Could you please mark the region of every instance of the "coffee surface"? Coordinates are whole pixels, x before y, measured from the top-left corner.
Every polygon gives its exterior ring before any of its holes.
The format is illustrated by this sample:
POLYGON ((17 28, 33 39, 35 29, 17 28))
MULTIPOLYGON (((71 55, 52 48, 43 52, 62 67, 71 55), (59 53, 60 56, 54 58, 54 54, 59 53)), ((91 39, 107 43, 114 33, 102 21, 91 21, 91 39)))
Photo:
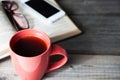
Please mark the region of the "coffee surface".
POLYGON ((36 37, 31 36, 27 36, 29 37, 22 38, 16 42, 13 48, 13 50, 16 54, 27 57, 31 57, 36 56, 43 53, 46 49, 46 45, 44 41, 36 37))

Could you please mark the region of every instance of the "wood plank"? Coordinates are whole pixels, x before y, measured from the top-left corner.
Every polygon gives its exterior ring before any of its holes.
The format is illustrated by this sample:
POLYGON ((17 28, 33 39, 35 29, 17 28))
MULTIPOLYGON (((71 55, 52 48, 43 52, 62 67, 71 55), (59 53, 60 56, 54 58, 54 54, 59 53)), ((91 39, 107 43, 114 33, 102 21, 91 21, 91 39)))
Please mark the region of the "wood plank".
POLYGON ((120 4, 119 6, 120 0, 78 0, 80 1, 74 0, 57 0, 62 7, 68 14, 78 27, 82 30, 83 34, 80 35, 60 42, 57 43, 62 46, 70 52, 72 53, 87 54, 108 54, 119 55, 120 53, 120 36, 119 38, 120 32, 120 4))
MULTIPOLYGON (((55 71, 51 72, 47 74, 43 77, 43 80, 69 80, 67 79, 72 80, 120 80, 120 56, 104 55, 81 55, 73 54, 69 54, 69 59, 68 63, 61 68, 55 71)), ((20 78, 14 73, 14 69, 10 60, 9 57, 1 61, 0 62, 0 80, 20 80, 20 78)))
POLYGON ((120 7, 119 5, 120 1, 118 0, 78 0, 80 1, 76 0, 57 0, 59 3, 63 8, 64 10, 65 8, 65 12, 66 10, 68 14, 78 14, 76 15, 81 14, 101 14, 112 13, 116 14, 114 13, 120 13, 120 9, 119 11, 120 7))
POLYGON ((120 42, 120 17, 110 16, 95 16, 88 15, 84 16, 72 16, 73 20, 74 18, 75 24, 76 22, 79 28, 80 26, 81 30, 82 28, 83 34, 80 35, 66 40, 64 41, 58 42, 58 44, 62 46, 69 51, 76 52, 80 54, 80 53, 83 54, 87 54, 85 53, 90 54, 120 54, 120 44, 119 46, 120 42))
POLYGON ((120 58, 117 58, 120 56, 102 56, 104 55, 100 56, 102 55, 98 56, 100 55, 95 56, 91 55, 70 55, 70 61, 62 68, 54 72, 52 72, 46 75, 44 79, 45 80, 118 80, 120 79, 119 74, 120 76, 120 65, 119 60, 120 58))

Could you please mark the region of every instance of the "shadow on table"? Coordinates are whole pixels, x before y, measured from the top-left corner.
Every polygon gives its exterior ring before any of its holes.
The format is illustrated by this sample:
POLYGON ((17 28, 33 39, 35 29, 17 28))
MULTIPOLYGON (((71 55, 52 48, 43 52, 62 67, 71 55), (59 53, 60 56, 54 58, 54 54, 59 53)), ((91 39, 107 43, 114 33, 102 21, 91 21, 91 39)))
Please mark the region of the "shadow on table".
POLYGON ((53 79, 57 77, 57 78, 60 77, 68 77, 70 73, 71 74, 73 74, 71 73, 75 71, 73 70, 80 70, 78 68, 81 66, 86 66, 82 64, 85 64, 83 63, 89 62, 89 61, 92 57, 93 56, 88 56, 76 54, 70 54, 68 55, 69 59, 68 62, 62 67, 56 70, 46 74, 44 77, 44 79, 50 78, 54 78, 53 79))

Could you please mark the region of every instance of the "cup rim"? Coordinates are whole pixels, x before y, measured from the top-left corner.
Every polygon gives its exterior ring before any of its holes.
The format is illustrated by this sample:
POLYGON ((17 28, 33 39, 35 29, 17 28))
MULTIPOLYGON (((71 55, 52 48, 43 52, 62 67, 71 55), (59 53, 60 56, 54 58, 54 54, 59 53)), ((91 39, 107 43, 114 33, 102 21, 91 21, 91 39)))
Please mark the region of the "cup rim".
MULTIPOLYGON (((10 49, 15 55, 23 57, 28 58, 36 57, 44 55, 46 53, 48 52, 46 51, 49 51, 51 45, 51 41, 48 35, 44 32, 40 30, 30 29, 23 29, 25 30, 21 30, 15 33, 11 38, 9 43, 9 47, 10 49), (46 45, 46 47, 47 47, 45 51, 42 53, 38 55, 34 56, 29 56, 31 57, 25 56, 20 55, 16 53, 15 53, 12 47, 12 44, 16 42, 12 41, 15 39, 13 38, 16 38, 18 34, 24 34, 22 33, 27 31, 28 33, 28 31, 31 32, 31 31, 34 32, 40 33, 44 35, 47 39, 48 44, 49 43, 48 45, 45 41, 46 45)), ((20 39, 16 40, 17 41, 20 39)), ((32 34, 33 34, 34 33, 32 33, 32 34)), ((19 36, 18 35, 18 37, 19 37, 19 36)))

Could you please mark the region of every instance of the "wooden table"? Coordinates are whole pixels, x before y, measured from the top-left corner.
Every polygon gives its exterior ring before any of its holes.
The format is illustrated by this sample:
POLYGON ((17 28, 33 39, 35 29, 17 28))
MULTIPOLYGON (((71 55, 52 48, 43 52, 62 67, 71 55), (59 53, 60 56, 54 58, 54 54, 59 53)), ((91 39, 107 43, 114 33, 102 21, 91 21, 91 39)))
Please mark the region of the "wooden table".
MULTIPOLYGON (((82 34, 65 40, 56 43, 62 46, 66 49, 68 53, 69 59, 68 63, 61 68, 53 72, 46 74, 43 78, 43 80, 120 80, 120 55, 119 57, 120 51, 120 0, 57 0, 59 3, 69 16, 83 32, 82 34)), ((20 80, 20 78, 14 73, 14 69, 12 65, 9 57, 0 61, 0 80, 20 80)))
POLYGON ((79 54, 114 54, 112 55, 120 54, 120 1, 118 0, 57 0, 64 10, 67 12, 69 16, 83 32, 82 34, 72 38, 68 39, 64 41, 59 42, 59 44, 63 46, 69 51, 75 52, 79 54))

